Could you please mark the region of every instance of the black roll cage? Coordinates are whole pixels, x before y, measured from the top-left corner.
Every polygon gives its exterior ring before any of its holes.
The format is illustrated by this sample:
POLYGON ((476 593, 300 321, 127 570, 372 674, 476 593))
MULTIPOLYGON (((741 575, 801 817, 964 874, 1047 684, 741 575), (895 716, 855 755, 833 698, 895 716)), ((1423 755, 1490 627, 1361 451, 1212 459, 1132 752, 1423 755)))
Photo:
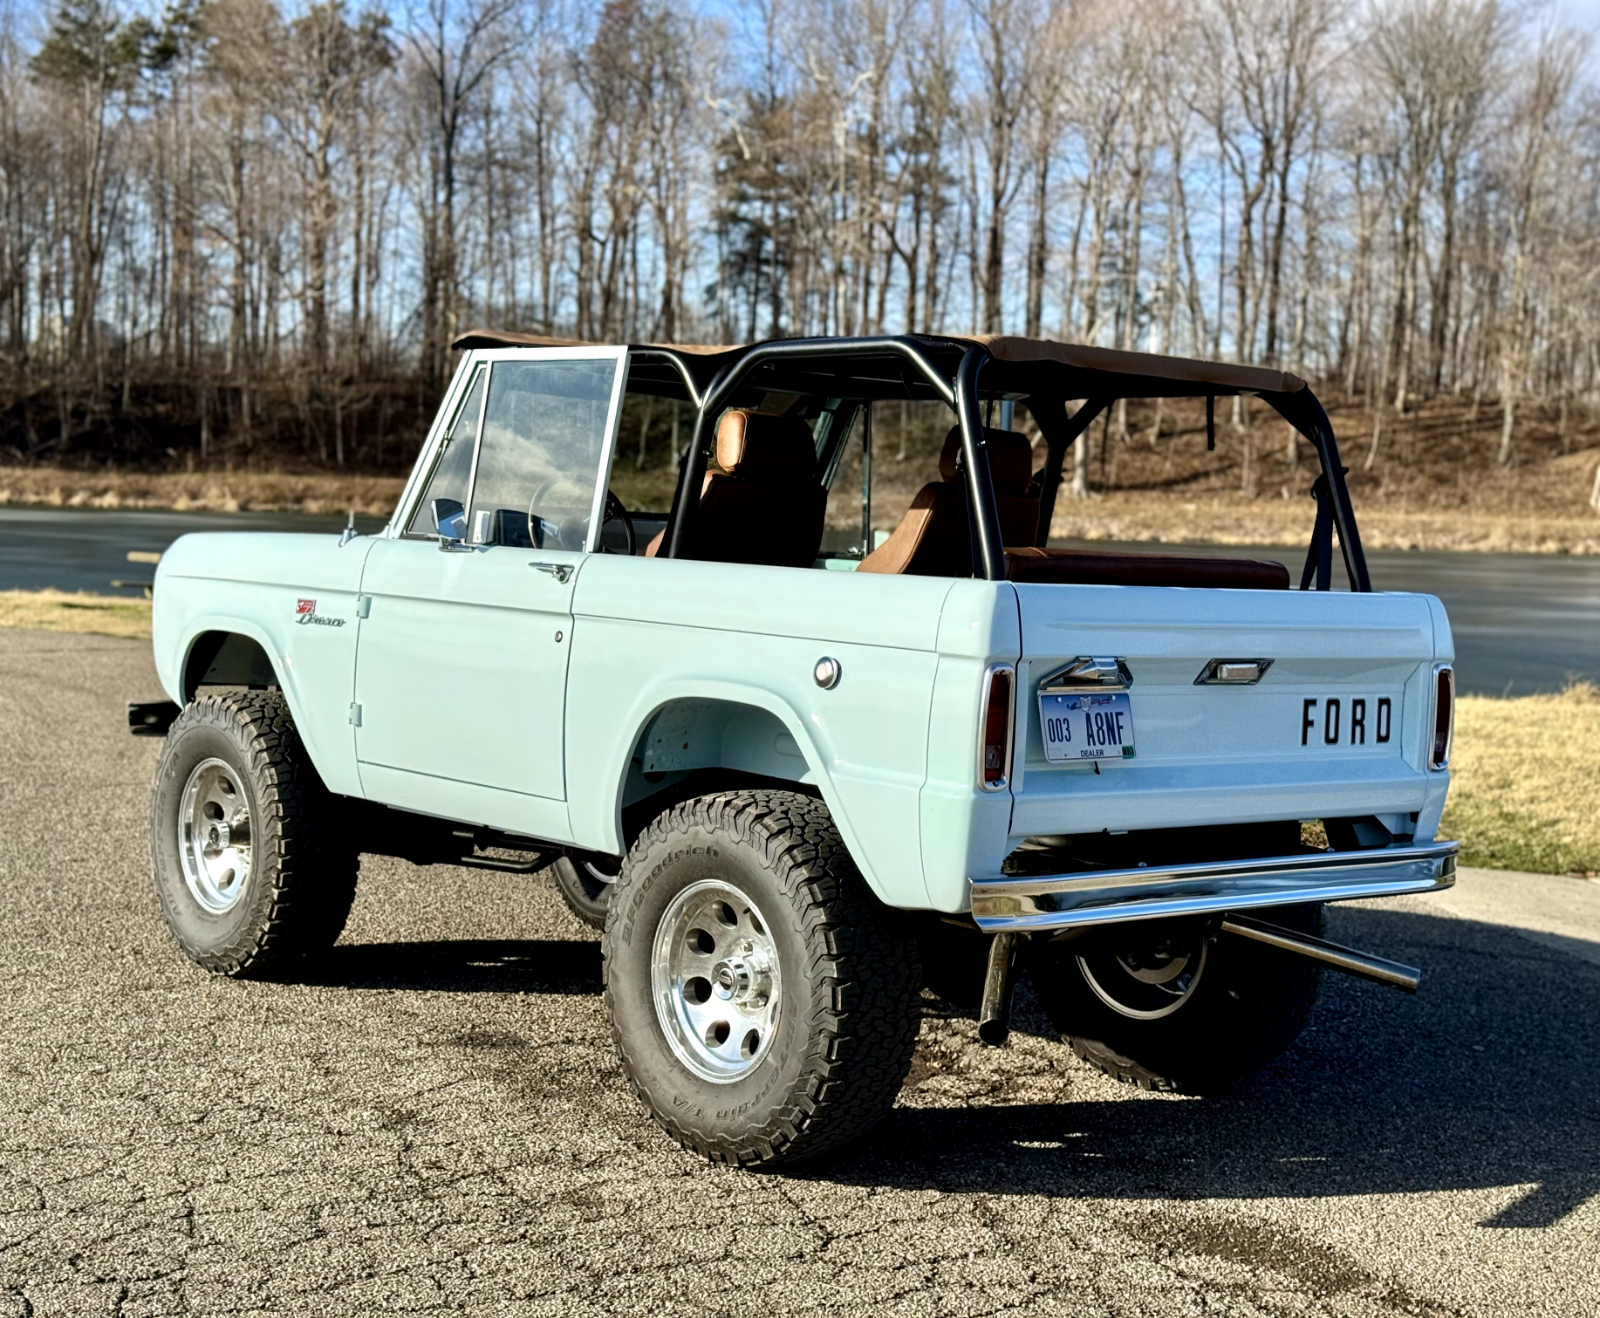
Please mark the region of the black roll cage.
MULTIPOLYGON (((840 356, 885 358, 899 362, 900 384, 910 393, 920 384, 955 411, 961 434, 961 467, 968 496, 976 572, 983 579, 1002 581, 1008 577, 980 408, 979 379, 985 369, 998 367, 1011 374, 1047 369, 1069 378, 1063 387, 1046 392, 1035 388, 1013 395, 1025 399, 1045 438, 1048 456, 1042 476, 1039 544, 1047 538, 1068 449, 1106 408, 1120 397, 1231 397, 1242 390, 1153 375, 1145 376, 1036 363, 997 362, 985 345, 918 335, 771 340, 746 349, 734 361, 693 359, 664 348, 635 348, 629 358, 671 364, 697 410, 692 436, 684 454, 659 556, 680 558, 700 502, 690 494, 700 489, 708 464, 712 429, 739 388, 765 369, 786 364, 798 366, 840 356), (1069 418, 1065 404, 1076 397, 1088 400, 1069 418)), ((1253 390, 1310 443, 1318 454, 1322 472, 1312 487, 1318 508, 1300 589, 1331 590, 1331 541, 1336 531, 1351 590, 1370 593, 1372 587, 1333 430, 1325 411, 1308 386, 1289 391, 1253 390)), ((821 373, 834 387, 819 392, 841 394, 838 374, 821 373)))

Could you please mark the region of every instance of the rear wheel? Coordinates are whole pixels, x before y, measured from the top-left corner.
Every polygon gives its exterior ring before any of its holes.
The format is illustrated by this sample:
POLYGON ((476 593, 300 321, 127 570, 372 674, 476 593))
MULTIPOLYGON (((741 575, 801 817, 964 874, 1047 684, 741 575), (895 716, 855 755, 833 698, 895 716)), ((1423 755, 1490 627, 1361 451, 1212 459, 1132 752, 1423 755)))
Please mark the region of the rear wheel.
MULTIPOLYGON (((1215 931, 1210 923, 1149 921, 1097 931, 1078 940, 1049 942, 1036 947, 1030 975, 1042 1006, 1080 1058, 1112 1077, 1151 1090, 1213 1092, 1268 1064, 1291 1044, 1306 1024, 1321 979, 1317 964, 1303 957, 1215 931)), ((1319 937, 1323 925, 1321 905, 1307 905, 1264 912, 1275 925, 1319 937)))
POLYGON ((332 820, 332 799, 309 761, 284 702, 275 691, 206 693, 189 704, 172 724, 158 767, 152 805, 151 834, 156 893, 162 913, 181 951, 206 969, 230 976, 265 976, 306 955, 327 949, 337 940, 353 903, 360 858, 332 820))
POLYGON ((632 847, 616 885, 603 944, 607 1000, 621 1064, 631 1086, 658 1122, 683 1146, 727 1164, 770 1164, 816 1154, 856 1137, 891 1108, 909 1066, 919 1025, 917 944, 903 917, 878 903, 850 859, 824 804, 798 792, 757 790, 693 798, 657 818, 632 847))
POLYGON ((572 851, 562 855, 553 866, 555 885, 569 911, 581 921, 595 929, 604 929, 611 894, 621 868, 622 858, 591 852, 572 851))

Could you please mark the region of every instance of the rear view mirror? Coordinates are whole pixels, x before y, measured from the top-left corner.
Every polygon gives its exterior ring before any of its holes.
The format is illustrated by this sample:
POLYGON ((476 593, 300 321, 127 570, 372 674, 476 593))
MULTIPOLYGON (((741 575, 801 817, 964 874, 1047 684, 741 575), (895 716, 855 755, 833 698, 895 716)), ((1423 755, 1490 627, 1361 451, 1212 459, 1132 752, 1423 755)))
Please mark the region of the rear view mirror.
POLYGON ((458 501, 450 498, 436 497, 430 503, 431 514, 435 530, 442 539, 460 541, 465 539, 467 524, 464 506, 458 501))

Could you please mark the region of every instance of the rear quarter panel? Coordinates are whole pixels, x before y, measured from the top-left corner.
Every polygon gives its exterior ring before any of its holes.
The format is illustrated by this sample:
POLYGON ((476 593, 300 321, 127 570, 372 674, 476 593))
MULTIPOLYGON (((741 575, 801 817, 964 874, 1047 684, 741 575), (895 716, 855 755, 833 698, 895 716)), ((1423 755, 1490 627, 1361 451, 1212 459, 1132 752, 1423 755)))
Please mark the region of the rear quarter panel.
POLYGON ((927 774, 929 727, 943 607, 954 583, 944 580, 599 555, 589 558, 578 578, 566 721, 572 828, 578 845, 615 852, 619 847, 622 784, 642 730, 667 702, 682 698, 719 699, 767 710, 786 728, 837 822, 853 857, 878 895, 895 906, 927 906, 921 846, 920 797, 927 774), (831 691, 816 686, 812 670, 824 655, 840 660, 843 678, 831 691))

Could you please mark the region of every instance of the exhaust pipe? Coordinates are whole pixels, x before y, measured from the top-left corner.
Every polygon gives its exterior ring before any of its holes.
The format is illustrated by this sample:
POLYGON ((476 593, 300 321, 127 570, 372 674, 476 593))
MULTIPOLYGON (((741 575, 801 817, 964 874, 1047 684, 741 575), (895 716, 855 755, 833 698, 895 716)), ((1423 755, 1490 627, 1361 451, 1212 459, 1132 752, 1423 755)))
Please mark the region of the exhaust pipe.
MULTIPOLYGON (((1221 931, 1261 942, 1276 948, 1301 955, 1348 974, 1410 993, 1416 993, 1421 977, 1420 970, 1397 962, 1373 956, 1324 940, 1295 932, 1242 915, 1228 914, 1220 925, 1221 931)), ((985 1004, 988 999, 986 986, 985 1004)))
POLYGON ((983 1043, 996 1047, 1003 1046, 1008 1039, 1013 995, 1017 946, 1021 936, 1014 933, 998 933, 991 937, 978 1029, 979 1037, 983 1043))

